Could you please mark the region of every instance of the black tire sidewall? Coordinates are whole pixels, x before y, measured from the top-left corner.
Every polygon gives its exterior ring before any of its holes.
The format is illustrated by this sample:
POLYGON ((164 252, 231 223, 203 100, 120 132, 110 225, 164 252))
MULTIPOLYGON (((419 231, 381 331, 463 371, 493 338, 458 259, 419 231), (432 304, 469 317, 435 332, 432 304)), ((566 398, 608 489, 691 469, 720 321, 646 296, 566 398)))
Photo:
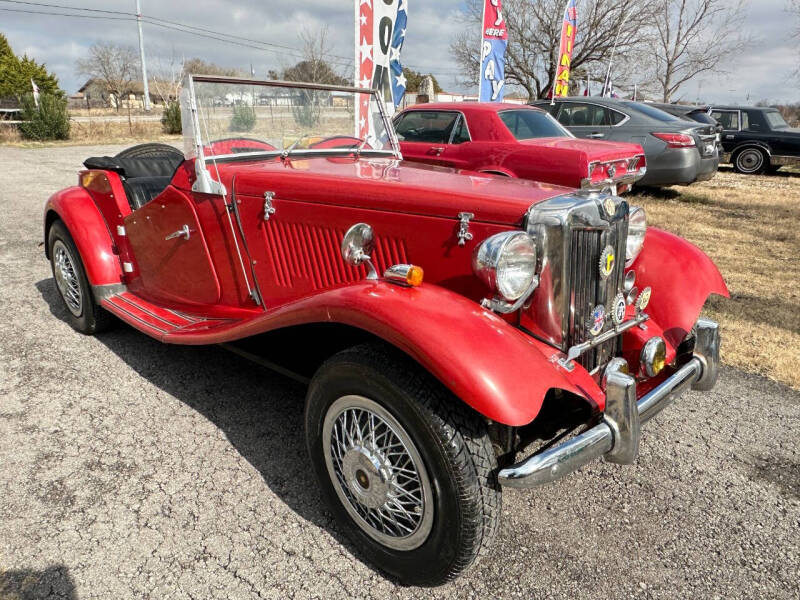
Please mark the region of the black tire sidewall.
POLYGON ((459 486, 442 443, 431 427, 431 417, 406 391, 378 372, 358 362, 337 362, 335 369, 324 366, 313 380, 307 396, 306 413, 306 437, 309 454, 324 496, 339 521, 344 524, 348 535, 362 552, 372 561, 404 582, 420 585, 435 585, 447 579, 452 566, 457 559, 460 540, 462 509, 458 501, 459 486), (341 502, 328 473, 323 451, 322 429, 325 416, 330 405, 339 398, 348 395, 360 395, 377 402, 393 415, 411 437, 424 463, 432 486, 434 513, 432 530, 424 543, 412 551, 398 551, 382 545, 370 537, 355 524, 341 502))
POLYGON ((56 221, 51 226, 48 236, 48 250, 50 258, 51 268, 55 283, 55 271, 54 244, 59 240, 67 247, 74 262, 73 267, 76 271, 81 289, 82 299, 81 315, 76 317, 69 309, 57 285, 56 289, 66 311, 68 319, 72 327, 82 333, 89 335, 95 333, 96 327, 97 308, 94 303, 94 299, 81 256, 66 226, 60 221, 56 221))
POLYGON ((769 161, 766 153, 760 149, 754 148, 746 148, 746 149, 739 151, 734 158, 734 166, 736 171, 743 174, 755 175, 764 172, 769 166, 769 161), (749 152, 756 152, 760 154, 762 158, 761 166, 756 169, 750 170, 743 169, 739 164, 739 160, 742 155, 749 152))

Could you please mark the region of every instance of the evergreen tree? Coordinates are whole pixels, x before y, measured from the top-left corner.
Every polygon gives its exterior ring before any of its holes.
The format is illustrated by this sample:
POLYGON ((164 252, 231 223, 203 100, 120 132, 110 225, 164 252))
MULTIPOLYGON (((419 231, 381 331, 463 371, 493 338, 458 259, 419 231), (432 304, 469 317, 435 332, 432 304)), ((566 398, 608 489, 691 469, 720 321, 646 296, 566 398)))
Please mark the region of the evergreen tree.
MULTIPOLYGON (((408 68, 403 68, 403 73, 406 77, 407 83, 406 91, 410 93, 415 93, 419 92, 419 88, 423 81, 427 75, 414 71, 408 68)), ((434 89, 435 93, 442 93, 443 91, 436 78, 436 77, 431 74, 434 85, 434 89)))
POLYGON ((4 34, 0 33, 0 60, 6 57, 13 57, 14 54, 4 34))
POLYGON ((36 83, 41 93, 63 96, 63 91, 59 89, 58 79, 52 74, 47 71, 46 66, 25 55, 20 58, 15 55, 4 35, 0 33, 0 97, 19 97, 32 92, 31 79, 36 83))

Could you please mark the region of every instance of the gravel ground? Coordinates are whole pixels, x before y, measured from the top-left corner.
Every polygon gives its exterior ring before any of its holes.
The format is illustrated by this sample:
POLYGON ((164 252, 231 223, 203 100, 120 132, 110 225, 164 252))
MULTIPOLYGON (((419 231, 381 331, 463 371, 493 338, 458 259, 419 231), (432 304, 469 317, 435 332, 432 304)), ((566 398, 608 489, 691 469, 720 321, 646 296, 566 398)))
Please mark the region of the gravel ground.
POLYGON ((68 326, 40 244, 40 208, 49 193, 74 182, 78 165, 85 156, 115 152, 116 148, 67 148, 32 150, 0 147, 0 276, 4 309, 0 324, 0 598, 413 598, 418 597, 631 598, 797 598, 800 594, 800 394, 774 382, 726 368, 714 393, 689 394, 647 426, 640 459, 634 468, 597 463, 540 491, 505 491, 501 532, 491 556, 460 580, 435 590, 400 587, 363 563, 323 507, 307 463, 302 431, 303 387, 215 348, 166 347, 124 326, 94 338, 81 337, 68 326))

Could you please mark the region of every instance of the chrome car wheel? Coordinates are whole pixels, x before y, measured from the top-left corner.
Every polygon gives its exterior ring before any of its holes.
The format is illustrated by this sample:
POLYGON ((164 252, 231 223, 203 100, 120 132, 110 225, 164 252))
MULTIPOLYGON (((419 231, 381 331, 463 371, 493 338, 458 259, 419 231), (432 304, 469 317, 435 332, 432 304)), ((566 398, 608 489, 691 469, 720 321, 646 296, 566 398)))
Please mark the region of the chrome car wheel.
POLYGON ((746 149, 739 154, 736 160, 736 165, 741 173, 757 173, 763 168, 765 160, 764 155, 760 150, 752 149, 746 149))
POLYGON ((350 395, 339 398, 331 405, 325 416, 322 435, 326 466, 338 497, 357 525, 371 538, 392 549, 406 551, 418 548, 428 539, 433 523, 433 500, 431 483, 419 452, 407 432, 391 414, 376 402, 361 396, 350 395))
POLYGON ((75 261, 66 245, 61 240, 57 240, 53 246, 54 275, 57 287, 67 307, 72 314, 77 317, 81 316, 83 309, 83 296, 81 290, 80 282, 75 267, 75 261))

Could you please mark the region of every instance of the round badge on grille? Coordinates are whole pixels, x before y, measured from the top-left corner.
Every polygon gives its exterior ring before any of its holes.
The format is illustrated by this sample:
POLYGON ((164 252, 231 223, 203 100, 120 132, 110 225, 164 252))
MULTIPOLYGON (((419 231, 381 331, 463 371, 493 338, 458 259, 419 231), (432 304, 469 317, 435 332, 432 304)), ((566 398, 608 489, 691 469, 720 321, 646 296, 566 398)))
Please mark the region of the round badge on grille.
POLYGON ((652 292, 651 287, 646 287, 639 295, 636 301, 636 308, 637 312, 642 312, 646 309, 649 304, 651 298, 652 292))
POLYGON ((620 325, 624 321, 627 307, 627 303, 624 295, 620 292, 613 300, 612 309, 612 318, 615 325, 620 325))
POLYGON ((614 248, 609 245, 603 251, 600 258, 599 267, 601 277, 605 280, 613 273, 616 260, 614 248))
MULTIPOLYGON (((613 217, 616 213, 616 205, 613 198, 609 196, 604 200, 603 205, 606 212, 609 217, 613 217)), ((612 179, 616 172, 615 168, 611 167, 609 170, 609 175, 612 179)))
POLYGON ((587 321, 587 329, 589 334, 593 337, 595 337, 601 333, 605 325, 606 315, 605 307, 601 305, 597 305, 591 312, 587 321))

